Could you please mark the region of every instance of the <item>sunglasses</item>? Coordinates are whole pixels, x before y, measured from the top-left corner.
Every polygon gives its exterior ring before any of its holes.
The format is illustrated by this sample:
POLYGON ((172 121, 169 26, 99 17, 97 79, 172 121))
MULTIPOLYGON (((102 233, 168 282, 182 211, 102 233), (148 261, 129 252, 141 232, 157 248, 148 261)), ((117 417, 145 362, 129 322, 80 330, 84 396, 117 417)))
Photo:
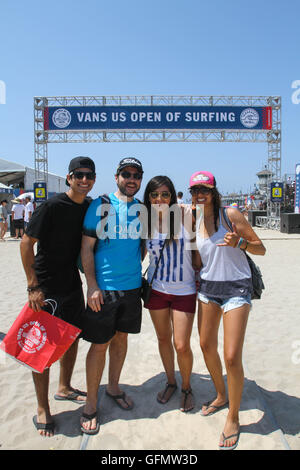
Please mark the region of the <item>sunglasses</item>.
POLYGON ((131 177, 136 180, 141 180, 142 178, 142 174, 138 172, 134 173, 128 172, 129 171, 124 171, 120 173, 123 178, 126 179, 130 179, 131 177))
POLYGON ((168 191, 164 191, 160 192, 158 191, 149 192, 152 199, 156 199, 160 196, 163 199, 169 199, 171 197, 171 193, 168 191))
POLYGON ((203 186, 199 187, 192 188, 189 190, 191 195, 194 195, 199 193, 204 194, 208 194, 213 191, 211 190, 213 189, 203 186))
POLYGON ((96 175, 94 172, 83 172, 79 171, 77 172, 75 171, 70 175, 74 175, 75 178, 81 180, 82 180, 85 176, 87 180, 94 180, 96 175))

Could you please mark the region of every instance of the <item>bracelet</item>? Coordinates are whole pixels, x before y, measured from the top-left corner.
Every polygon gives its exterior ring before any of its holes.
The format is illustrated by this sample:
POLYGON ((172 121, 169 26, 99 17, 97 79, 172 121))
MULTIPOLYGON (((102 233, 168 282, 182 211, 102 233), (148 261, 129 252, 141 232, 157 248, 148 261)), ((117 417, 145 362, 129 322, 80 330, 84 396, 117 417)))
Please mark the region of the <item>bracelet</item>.
POLYGON ((240 248, 242 244, 245 240, 241 237, 240 238, 236 246, 238 247, 236 248, 240 248))
POLYGON ((246 246, 244 248, 240 248, 244 251, 246 251, 247 248, 249 243, 246 239, 243 240, 246 242, 246 246))
POLYGON ((40 286, 38 285, 35 286, 27 287, 27 292, 32 292, 40 289, 40 286))
POLYGON ((244 251, 246 251, 249 242, 245 239, 244 240, 241 236, 237 244, 237 247, 243 250, 244 251), (241 246, 245 241, 246 245, 245 248, 241 248, 241 246))

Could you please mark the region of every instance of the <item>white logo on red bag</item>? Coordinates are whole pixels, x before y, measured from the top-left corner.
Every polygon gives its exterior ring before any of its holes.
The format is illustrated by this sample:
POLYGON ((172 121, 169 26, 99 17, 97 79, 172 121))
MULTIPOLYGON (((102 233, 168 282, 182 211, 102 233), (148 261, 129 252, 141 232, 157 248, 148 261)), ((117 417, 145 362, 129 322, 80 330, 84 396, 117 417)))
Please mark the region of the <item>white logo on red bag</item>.
POLYGON ((32 322, 24 323, 18 332, 17 338, 18 344, 24 352, 30 353, 34 353, 42 349, 45 344, 47 337, 46 328, 37 321, 30 321, 32 322))

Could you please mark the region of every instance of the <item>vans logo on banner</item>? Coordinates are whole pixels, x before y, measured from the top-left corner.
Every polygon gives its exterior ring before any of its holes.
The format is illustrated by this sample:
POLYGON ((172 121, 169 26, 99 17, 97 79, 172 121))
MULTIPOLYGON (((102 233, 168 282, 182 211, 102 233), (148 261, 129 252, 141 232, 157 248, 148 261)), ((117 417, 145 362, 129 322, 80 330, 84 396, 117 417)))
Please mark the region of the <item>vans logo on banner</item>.
POLYGON ((58 109, 53 113, 52 120, 55 126, 60 128, 64 128, 68 127, 71 122, 71 115, 69 111, 63 108, 59 108, 61 109, 58 109))
POLYGON ((45 327, 36 321, 32 321, 28 323, 24 323, 18 332, 17 338, 18 344, 23 351, 31 354, 36 352, 43 348, 47 339, 47 335, 45 327))
POLYGON ((248 128, 251 128, 256 127, 259 121, 259 115, 257 111, 255 109, 251 108, 246 108, 248 109, 243 110, 240 115, 240 120, 243 125, 248 128))

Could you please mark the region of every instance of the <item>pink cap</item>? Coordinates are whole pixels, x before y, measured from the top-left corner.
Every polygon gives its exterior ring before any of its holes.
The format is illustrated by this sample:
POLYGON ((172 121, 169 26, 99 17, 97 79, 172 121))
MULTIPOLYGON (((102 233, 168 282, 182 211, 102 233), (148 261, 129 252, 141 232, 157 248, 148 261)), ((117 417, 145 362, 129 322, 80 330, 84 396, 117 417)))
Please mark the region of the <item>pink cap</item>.
POLYGON ((193 174, 190 179, 190 187, 192 187, 196 185, 200 185, 205 186, 210 188, 214 188, 215 186, 215 179, 213 175, 209 172, 205 171, 200 171, 193 173, 193 174))

